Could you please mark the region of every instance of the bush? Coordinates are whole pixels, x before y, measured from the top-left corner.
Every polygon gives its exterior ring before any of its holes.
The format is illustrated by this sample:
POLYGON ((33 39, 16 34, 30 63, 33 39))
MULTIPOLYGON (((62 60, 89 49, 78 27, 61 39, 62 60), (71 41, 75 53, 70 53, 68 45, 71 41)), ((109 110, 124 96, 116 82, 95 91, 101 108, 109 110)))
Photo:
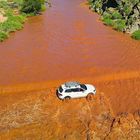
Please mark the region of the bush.
POLYGON ((19 5, 19 6, 22 5, 23 0, 13 0, 13 2, 19 5))
POLYGON ((12 11, 8 10, 6 13, 6 16, 8 16, 8 20, 2 23, 0 23, 0 30, 8 33, 11 32, 15 32, 13 31, 19 30, 23 28, 23 24, 26 18, 24 17, 26 16, 21 15, 15 16, 17 15, 13 15, 12 11))
POLYGON ((109 18, 104 18, 103 20, 105 25, 112 26, 113 24, 113 20, 109 18))
POLYGON ((122 19, 122 15, 117 11, 116 11, 112 13, 112 19, 122 19))
POLYGON ((0 8, 6 9, 10 7, 8 6, 6 1, 0 1, 0 8))
POLYGON ((46 5, 42 4, 41 6, 41 10, 42 12, 46 10, 46 5))
POLYGON ((8 38, 8 34, 5 32, 0 31, 0 42, 1 42, 6 39, 8 38))
POLYGON ((137 40, 140 40, 140 30, 135 31, 132 35, 132 39, 133 38, 137 40))
POLYGON ((127 3, 123 8, 123 12, 128 16, 131 12, 132 11, 132 7, 127 5, 127 3))
POLYGON ((5 9, 5 14, 8 18, 5 22, 1 23, 0 24, 0 42, 7 38, 8 38, 8 34, 11 32, 13 32, 17 30, 19 30, 23 28, 23 24, 26 18, 24 15, 14 15, 12 11, 13 10, 8 9, 6 11, 5 9))
MULTIPOLYGON (((105 25, 107 25, 111 26, 116 30, 124 32, 129 31, 131 31, 132 25, 138 25, 139 20, 139 16, 138 14, 139 12, 140 0, 117 0, 119 1, 117 5, 117 2, 116 5, 113 5, 113 1, 116 1, 114 0, 88 0, 88 4, 90 5, 90 9, 93 11, 100 13, 102 16, 102 20, 103 20, 105 25)), ((132 36, 134 38, 140 40, 140 28, 139 30, 133 33, 132 36)))
POLYGON ((119 31, 124 31, 124 30, 126 27, 126 21, 124 20, 116 20, 115 22, 114 20, 113 28, 119 31))
POLYGON ((0 4, 0 8, 2 8, 4 12, 4 14, 7 18, 6 22, 0 23, 0 41, 1 43, 4 39, 8 38, 8 36, 10 32, 15 32, 13 31, 19 30, 23 28, 23 24, 25 21, 27 16, 32 16, 36 14, 41 11, 44 11, 46 9, 45 4, 45 0, 13 0, 14 4, 16 5, 18 9, 21 9, 22 13, 19 15, 15 15, 13 11, 12 6, 6 1, 1 1, 0 4))
POLYGON ((42 1, 40 0, 24 0, 22 4, 21 11, 28 14, 28 13, 32 13, 36 14, 40 12, 41 10, 42 1))
POLYGON ((23 28, 23 26, 20 22, 10 21, 8 20, 2 24, 2 27, 3 31, 8 32, 13 32, 17 30, 19 30, 23 28))
POLYGON ((111 20, 112 16, 110 13, 104 12, 103 17, 104 19, 109 18, 110 18, 111 20))

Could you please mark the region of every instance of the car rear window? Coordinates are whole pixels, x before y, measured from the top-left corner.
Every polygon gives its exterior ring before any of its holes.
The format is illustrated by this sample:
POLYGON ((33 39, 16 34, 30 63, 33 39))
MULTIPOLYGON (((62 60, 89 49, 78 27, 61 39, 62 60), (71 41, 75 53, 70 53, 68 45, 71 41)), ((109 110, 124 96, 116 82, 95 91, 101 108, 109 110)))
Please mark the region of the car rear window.
POLYGON ((80 85, 82 89, 87 90, 87 89, 86 85, 82 84, 80 85))
POLYGON ((63 91, 63 89, 60 85, 59 90, 59 92, 62 93, 63 91))
POLYGON ((72 90, 70 89, 68 89, 64 92, 72 92, 72 90))
POLYGON ((71 90, 74 92, 79 92, 81 90, 78 88, 76 88, 71 90))

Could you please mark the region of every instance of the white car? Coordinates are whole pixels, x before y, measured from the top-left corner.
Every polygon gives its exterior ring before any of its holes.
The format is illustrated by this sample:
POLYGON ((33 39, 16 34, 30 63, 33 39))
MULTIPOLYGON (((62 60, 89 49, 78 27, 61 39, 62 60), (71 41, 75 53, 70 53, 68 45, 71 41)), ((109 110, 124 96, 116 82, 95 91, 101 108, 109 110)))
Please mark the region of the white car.
POLYGON ((96 90, 94 86, 89 84, 81 84, 77 82, 68 82, 64 84, 63 84, 58 88, 56 93, 57 93, 58 98, 63 100, 64 99, 76 98, 87 97, 90 93, 90 95, 94 95, 96 92, 96 90))

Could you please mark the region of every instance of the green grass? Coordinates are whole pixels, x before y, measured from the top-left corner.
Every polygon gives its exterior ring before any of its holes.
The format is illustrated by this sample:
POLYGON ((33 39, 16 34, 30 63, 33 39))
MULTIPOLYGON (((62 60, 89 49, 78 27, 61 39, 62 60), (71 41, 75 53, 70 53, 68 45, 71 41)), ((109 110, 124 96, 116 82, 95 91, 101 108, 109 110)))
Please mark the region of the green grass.
POLYGON ((136 31, 132 34, 132 38, 137 39, 135 40, 140 40, 140 29, 136 31))
POLYGON ((112 19, 122 19, 122 16, 118 11, 114 11, 112 14, 112 19))
POLYGON ((115 20, 113 26, 114 29, 120 31, 124 32, 123 31, 125 30, 126 26, 126 21, 124 20, 118 19, 120 20, 115 20))
MULTIPOLYGON (((1 42, 8 38, 9 33, 12 32, 16 32, 14 31, 19 30, 23 28, 23 25, 26 19, 26 16, 24 15, 14 15, 14 14, 10 7, 9 8, 7 3, 7 6, 5 2, 4 3, 3 8, 5 12, 5 16, 9 18, 5 21, 6 22, 0 23, 0 42, 1 42)), ((1 7, 3 6, 1 5, 0 5, 1 7)))
MULTIPOLYGON (((21 12, 19 15, 15 15, 13 11, 14 6, 13 5, 9 5, 8 2, 4 1, 1 1, 0 4, 0 9, 1 7, 4 11, 5 13, 4 17, 5 16, 7 17, 7 21, 6 21, 2 23, 0 23, 0 42, 1 42, 8 38, 10 32, 14 32, 18 30, 21 30, 23 27, 23 25, 26 19, 26 17, 33 16, 36 14, 33 12, 25 13, 21 12)), ((22 6, 23 2, 23 0, 13 0, 14 3, 17 7, 16 6, 17 10, 21 11, 22 6)), ((41 4, 42 2, 41 7, 41 11, 45 11, 46 9, 45 1, 44 0, 40 0, 41 4)), ((35 2, 33 0, 31 1, 35 2)))
MULTIPOLYGON (((113 29, 117 30, 118 31, 124 32, 129 31, 131 32, 132 28, 131 27, 139 20, 134 16, 138 16, 138 9, 133 7, 135 7, 138 3, 138 8, 139 6, 139 0, 120 0, 119 4, 114 7, 110 7, 109 3, 107 7, 106 3, 107 4, 105 1, 107 0, 102 1, 104 0, 88 0, 88 3, 91 10, 96 12, 100 14, 102 16, 101 18, 103 21, 105 25, 113 27, 113 29), (106 8, 105 6, 106 4, 106 8)), ((139 30, 133 33, 132 36, 135 39, 140 40, 140 28, 139 30)))
POLYGON ((44 11, 46 11, 46 5, 44 4, 41 5, 41 9, 42 13, 44 11))
POLYGON ((112 19, 108 18, 104 18, 103 20, 105 25, 112 26, 114 24, 112 19))
POLYGON ((105 25, 110 26, 111 26, 116 30, 124 32, 123 31, 125 30, 126 26, 126 21, 122 19, 122 18, 121 14, 117 11, 113 12, 112 14, 107 12, 104 12, 103 17, 102 15, 102 19, 105 25))
POLYGON ((6 39, 8 38, 8 33, 1 31, 0 32, 0 42, 1 42, 6 39))
POLYGON ((6 1, 0 1, 0 8, 6 9, 10 8, 9 7, 6 1))

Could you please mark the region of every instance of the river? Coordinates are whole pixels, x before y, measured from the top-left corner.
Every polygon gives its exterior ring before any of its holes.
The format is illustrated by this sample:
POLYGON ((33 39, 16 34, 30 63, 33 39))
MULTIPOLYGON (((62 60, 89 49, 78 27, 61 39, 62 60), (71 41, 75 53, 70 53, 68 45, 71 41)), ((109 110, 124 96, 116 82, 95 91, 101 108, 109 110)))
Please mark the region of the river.
POLYGON ((140 42, 134 40, 128 35, 113 30, 109 27, 105 26, 100 20, 98 14, 91 12, 82 0, 52 0, 52 7, 47 10, 46 12, 39 16, 29 18, 26 22, 23 30, 11 34, 9 39, 0 44, 0 85, 5 86, 28 83, 32 83, 52 81, 62 80, 66 81, 71 80, 81 80, 91 83, 91 78, 93 84, 95 84, 99 90, 105 93, 109 98, 112 105, 117 112, 125 111, 129 111, 131 112, 139 108, 140 104, 140 42))

